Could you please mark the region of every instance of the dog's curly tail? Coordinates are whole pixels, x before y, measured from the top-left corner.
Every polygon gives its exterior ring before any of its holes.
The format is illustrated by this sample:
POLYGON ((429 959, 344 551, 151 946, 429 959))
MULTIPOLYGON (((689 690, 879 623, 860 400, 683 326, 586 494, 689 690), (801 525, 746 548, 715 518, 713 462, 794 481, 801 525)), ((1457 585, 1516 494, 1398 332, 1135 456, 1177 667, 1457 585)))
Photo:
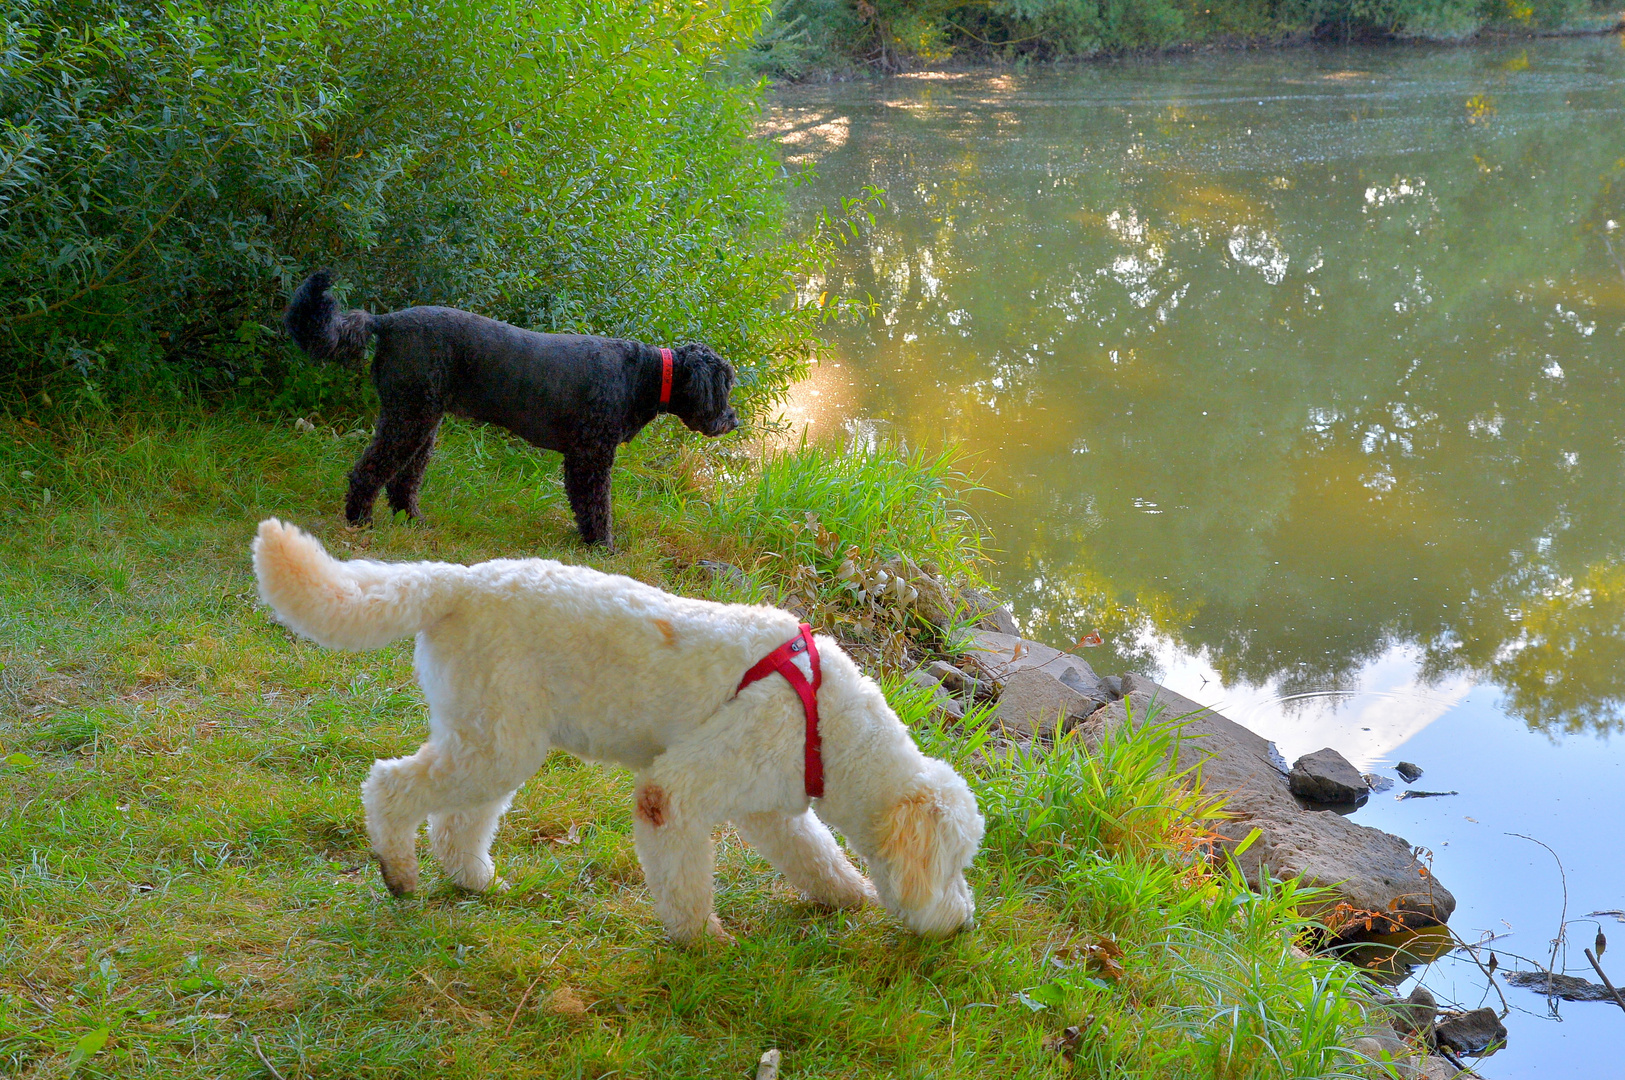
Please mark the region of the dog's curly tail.
POLYGON ((324 269, 311 274, 295 291, 284 316, 285 327, 296 344, 313 359, 352 362, 361 359, 368 340, 375 331, 375 317, 362 310, 340 311, 336 302, 330 294, 331 272, 324 269))
POLYGON ((365 560, 337 561, 326 553, 319 541, 291 525, 272 518, 261 522, 251 550, 261 599, 274 610, 279 621, 327 648, 353 650, 375 649, 432 625, 454 607, 467 568, 443 563, 386 564, 365 560))

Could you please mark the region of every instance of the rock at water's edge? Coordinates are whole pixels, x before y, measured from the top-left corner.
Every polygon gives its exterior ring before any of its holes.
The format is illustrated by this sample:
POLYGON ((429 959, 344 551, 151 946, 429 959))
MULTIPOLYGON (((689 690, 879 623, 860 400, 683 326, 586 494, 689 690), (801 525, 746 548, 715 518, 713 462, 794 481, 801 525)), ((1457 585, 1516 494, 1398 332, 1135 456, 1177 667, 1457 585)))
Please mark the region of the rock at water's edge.
POLYGON ((1072 690, 1103 704, 1110 698, 1103 682, 1086 661, 1042 644, 1006 634, 990 631, 976 631, 965 654, 996 688, 1001 690, 1016 671, 1034 668, 1040 669, 1069 686, 1072 690))
POLYGON ((1392 1015, 1395 1030, 1411 1035, 1420 1035, 1431 1030, 1438 1012, 1436 999, 1425 987, 1417 985, 1407 998, 1390 1006, 1389 1010, 1392 1015))
POLYGON ((1012 636, 1019 636, 1020 631, 1010 610, 996 601, 992 596, 976 588, 962 588, 959 593, 966 614, 977 616, 977 627, 1012 636))
POLYGON ((1481 1008, 1440 1021, 1434 1029, 1435 1042, 1461 1053, 1477 1054, 1494 1044, 1506 1044, 1508 1031, 1491 1008, 1481 1008))
POLYGON ((1294 764, 1288 776, 1289 788, 1292 794, 1315 803, 1344 805, 1364 801, 1369 795, 1369 787, 1359 773, 1345 757, 1331 747, 1302 756, 1294 764))
MULTIPOLYGON (((1268 742, 1245 728, 1142 677, 1130 675, 1123 680, 1127 697, 1100 710, 1081 726, 1086 740, 1097 743, 1107 728, 1125 723, 1130 714, 1138 725, 1155 709, 1158 722, 1180 721, 1183 735, 1175 766, 1182 771, 1200 765, 1199 783, 1204 792, 1225 795, 1229 819, 1216 823, 1215 830, 1235 847, 1257 827, 1261 836, 1235 859, 1251 884, 1258 887, 1263 876, 1302 878, 1306 884, 1327 887, 1352 908, 1371 915, 1371 932, 1382 933, 1446 923, 1456 900, 1415 857, 1408 842, 1385 832, 1353 823, 1340 815, 1306 810, 1290 795, 1286 780, 1270 761, 1268 742)), ((1367 929, 1362 915, 1357 929, 1367 929)))
POLYGON ((1100 707, 1102 703, 1080 693, 1044 669, 1029 667, 1015 670, 1006 678, 995 719, 1010 736, 1053 735, 1059 730, 1068 730, 1100 707))

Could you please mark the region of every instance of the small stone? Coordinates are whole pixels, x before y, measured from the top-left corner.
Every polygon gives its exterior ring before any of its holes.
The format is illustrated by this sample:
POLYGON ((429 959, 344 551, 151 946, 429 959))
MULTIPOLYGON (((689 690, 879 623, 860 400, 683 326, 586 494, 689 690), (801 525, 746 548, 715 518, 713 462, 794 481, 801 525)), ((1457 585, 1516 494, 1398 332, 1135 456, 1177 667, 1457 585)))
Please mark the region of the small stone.
POLYGON ((746 583, 746 578, 742 569, 726 562, 702 559, 697 561, 696 565, 708 572, 714 580, 721 579, 738 588, 743 588, 746 583))
POLYGON ((1407 784, 1413 783, 1423 775, 1424 770, 1416 764, 1402 761, 1395 766, 1395 770, 1407 784))
POLYGON ((1407 998, 1390 1007, 1396 1030, 1413 1036, 1423 1034, 1431 1029, 1438 1011, 1436 999, 1425 987, 1418 985, 1407 998))
POLYGON ((1479 1054, 1492 1045, 1505 1045, 1508 1035, 1508 1031, 1491 1008, 1482 1008, 1453 1016, 1437 1024, 1434 1030, 1434 1038, 1437 1043, 1460 1053, 1479 1054))
POLYGON ((1386 791, 1393 787, 1394 783, 1392 779, 1376 774, 1362 774, 1362 778, 1372 792, 1378 793, 1386 791))
POLYGON ((964 708, 960 701, 953 697, 935 677, 924 669, 918 669, 908 676, 909 682, 930 690, 934 706, 954 719, 961 719, 964 714, 964 708))
POLYGON ((1090 666, 1082 660, 1067 656, 1064 661, 1058 662, 1045 669, 1051 671, 1064 683, 1084 696, 1092 698, 1101 705, 1108 703, 1111 699, 1103 683, 1090 666))
POLYGON ((1325 804, 1350 804, 1364 800, 1369 795, 1369 788, 1358 772, 1340 753, 1329 747, 1301 757, 1294 764, 1289 774, 1289 788, 1294 795, 1313 802, 1325 804))
POLYGON ((1447 1060, 1441 1057, 1431 1055, 1427 1055, 1422 1060, 1417 1080, 1453 1080, 1456 1076, 1466 1075, 1447 1060))
POLYGON ((922 669, 944 686, 956 693, 963 690, 966 679, 965 675, 959 668, 940 660, 930 662, 922 669))
POLYGON ((1351 1041, 1349 1049, 1371 1061, 1391 1061, 1396 1062, 1408 1059, 1410 1055, 1408 1046, 1402 1041, 1391 1036, 1369 1034, 1351 1041))

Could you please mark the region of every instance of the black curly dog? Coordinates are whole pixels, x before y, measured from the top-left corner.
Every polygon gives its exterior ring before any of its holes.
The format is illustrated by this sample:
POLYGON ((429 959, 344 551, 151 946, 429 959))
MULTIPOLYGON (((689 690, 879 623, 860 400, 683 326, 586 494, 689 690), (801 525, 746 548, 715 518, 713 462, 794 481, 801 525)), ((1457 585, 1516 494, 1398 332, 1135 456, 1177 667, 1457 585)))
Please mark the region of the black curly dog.
POLYGON ((314 273, 293 293, 284 324, 296 344, 313 359, 358 361, 370 337, 378 338, 371 374, 382 404, 374 438, 350 474, 345 514, 353 526, 369 522, 379 487, 386 487, 391 510, 418 517, 417 494, 445 412, 501 426, 536 446, 563 453, 565 489, 585 543, 611 545, 610 472, 619 445, 628 442, 661 412, 670 412, 691 430, 714 437, 736 430, 738 419, 728 400, 734 383, 734 368, 704 344, 692 343, 668 351, 633 341, 592 336, 536 333, 462 310, 432 306, 413 307, 380 316, 359 310, 341 311, 329 292, 331 274, 325 270, 314 273))

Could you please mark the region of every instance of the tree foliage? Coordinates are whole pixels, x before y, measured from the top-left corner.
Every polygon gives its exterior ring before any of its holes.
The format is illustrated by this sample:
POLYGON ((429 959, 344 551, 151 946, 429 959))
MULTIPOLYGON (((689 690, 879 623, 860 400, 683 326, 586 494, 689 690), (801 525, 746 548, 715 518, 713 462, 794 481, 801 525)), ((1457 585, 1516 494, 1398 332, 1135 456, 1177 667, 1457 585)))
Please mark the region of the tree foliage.
POLYGON ((789 277, 816 254, 817 242, 786 239, 776 165, 750 137, 756 91, 715 77, 724 56, 755 33, 763 5, 623 4, 608 0, 340 0, 321 4, 299 0, 0 0, 0 395, 71 389, 98 397, 159 385, 177 394, 245 392, 300 406, 354 383, 348 373, 304 362, 275 329, 290 287, 317 265, 332 265, 349 301, 382 311, 417 302, 459 305, 537 329, 708 341, 740 365, 746 396, 780 391, 808 348, 809 319, 782 302, 789 277))
POLYGON ((970 0, 777 0, 751 54, 758 68, 794 77, 855 62, 893 71, 963 52, 984 57, 1057 59, 1230 39, 1275 39, 1304 36, 1461 38, 1488 26, 1522 30, 1564 27, 1599 18, 1608 6, 1599 0, 970 0))

